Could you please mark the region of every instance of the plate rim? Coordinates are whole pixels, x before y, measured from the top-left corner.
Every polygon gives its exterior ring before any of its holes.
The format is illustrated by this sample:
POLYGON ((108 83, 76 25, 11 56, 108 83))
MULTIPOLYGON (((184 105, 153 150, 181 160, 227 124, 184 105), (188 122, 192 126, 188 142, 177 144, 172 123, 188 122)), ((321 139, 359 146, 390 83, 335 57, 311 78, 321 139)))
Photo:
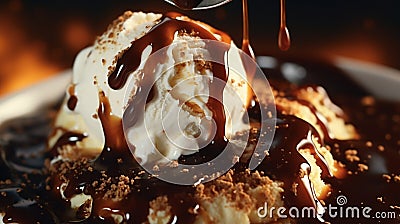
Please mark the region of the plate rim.
POLYGON ((8 94, 0 98, 0 124, 7 120, 28 114, 33 112, 41 107, 41 106, 48 105, 60 99, 66 93, 66 89, 67 85, 71 82, 72 78, 72 69, 68 69, 55 74, 51 77, 30 86, 21 90, 8 94), (26 103, 28 102, 35 102, 33 103, 26 103))

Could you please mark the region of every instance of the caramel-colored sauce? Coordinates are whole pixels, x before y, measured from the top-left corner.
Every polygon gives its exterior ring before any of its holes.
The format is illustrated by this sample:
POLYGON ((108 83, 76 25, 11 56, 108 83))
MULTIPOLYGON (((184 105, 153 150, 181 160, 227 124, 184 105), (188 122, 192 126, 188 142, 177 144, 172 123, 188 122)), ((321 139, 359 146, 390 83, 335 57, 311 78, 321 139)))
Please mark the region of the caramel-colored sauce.
POLYGON ((249 22, 248 9, 248 5, 247 0, 242 0, 242 12, 243 18, 242 22, 243 24, 243 28, 242 33, 243 31, 242 38, 242 51, 243 51, 249 55, 249 56, 255 60, 255 55, 252 48, 250 44, 249 35, 249 22))
POLYGON ((278 45, 281 50, 285 51, 289 49, 291 44, 289 32, 286 23, 286 7, 285 0, 280 0, 280 25, 278 39, 278 45))

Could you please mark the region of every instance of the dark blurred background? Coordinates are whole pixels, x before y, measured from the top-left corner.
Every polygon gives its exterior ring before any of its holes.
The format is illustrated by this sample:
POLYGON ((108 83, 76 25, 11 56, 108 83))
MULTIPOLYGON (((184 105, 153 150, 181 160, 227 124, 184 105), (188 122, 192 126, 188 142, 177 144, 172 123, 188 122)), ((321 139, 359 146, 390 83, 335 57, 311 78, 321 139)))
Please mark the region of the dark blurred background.
MULTIPOLYGON (((91 44, 97 35, 101 34, 110 22, 126 10, 159 12, 176 11, 186 14, 195 19, 204 21, 230 34, 239 46, 241 42, 241 0, 235 0, 221 7, 205 11, 195 11, 185 12, 169 5, 161 0, 149 0, 143 1, 133 0, 85 1, 71 0, 67 1, 47 0, 0 0, 0 96, 15 91, 40 81, 72 66, 75 55, 83 48, 91 44)), ((339 55, 382 64, 400 69, 400 1, 396 0, 346 0, 324 1, 309 0, 305 1, 293 0, 287 0, 287 23, 292 37, 292 45, 289 51, 281 52, 278 47, 277 40, 279 24, 279 0, 248 0, 249 4, 250 28, 251 41, 256 54, 276 55, 301 58, 328 57, 339 55)))

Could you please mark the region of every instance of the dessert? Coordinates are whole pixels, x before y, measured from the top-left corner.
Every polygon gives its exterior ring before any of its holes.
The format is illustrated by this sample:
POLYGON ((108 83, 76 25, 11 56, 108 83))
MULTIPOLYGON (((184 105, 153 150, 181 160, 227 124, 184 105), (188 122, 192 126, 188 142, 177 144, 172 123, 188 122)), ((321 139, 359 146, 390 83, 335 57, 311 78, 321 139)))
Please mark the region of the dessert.
POLYGON ((222 116, 222 105, 211 101, 224 97, 225 108, 229 114, 223 128, 227 137, 242 129, 248 129, 243 122, 231 122, 241 118, 245 110, 238 114, 230 113, 235 105, 234 100, 244 101, 247 97, 248 87, 239 83, 245 82, 235 71, 242 70, 235 45, 230 43, 230 38, 224 33, 214 30, 206 25, 172 13, 161 18, 161 14, 131 13, 127 12, 112 25, 96 42, 93 47, 86 49, 80 53, 75 62, 73 82, 69 88, 68 97, 55 121, 55 132, 48 144, 53 147, 61 136, 68 132, 86 133, 88 136, 79 141, 78 151, 69 152, 70 147, 62 153, 80 156, 80 154, 99 154, 104 147, 106 122, 102 120, 98 105, 110 103, 111 114, 119 118, 126 117, 125 126, 129 143, 135 146, 135 154, 143 163, 157 159, 151 149, 154 143, 160 152, 169 159, 176 159, 182 154, 191 154, 205 142, 210 141, 207 131, 189 133, 191 129, 212 130, 211 117, 222 116), (225 67, 214 62, 207 62, 211 57, 206 40, 217 40, 230 45, 230 49, 221 49, 221 52, 211 52, 223 61, 224 54, 230 52, 227 56, 231 65, 229 80, 225 80, 225 67), (214 89, 226 82, 231 83, 223 91, 223 97, 214 89), (136 121, 141 114, 141 104, 146 104, 146 109, 143 113, 145 122, 140 123, 136 121), (174 122, 179 123, 186 133, 175 133, 172 129, 176 128, 174 122), (165 59, 153 68, 147 68, 150 64, 158 62, 165 59), (191 141, 181 138, 186 135, 198 141, 191 141), (151 136, 148 140, 143 133, 147 131, 151 136), (181 108, 179 104, 183 102, 185 105, 181 108), (162 126, 157 124, 165 120, 162 126), (193 148, 190 144, 199 144, 193 148), (146 73, 146 69, 154 70, 146 73), (133 101, 128 106, 127 101, 133 101), (179 119, 173 119, 178 115, 179 119))
MULTIPOLYGON (((169 220, 176 214, 179 219, 202 220, 207 213, 197 216, 188 210, 195 210, 196 200, 212 193, 208 188, 201 190, 201 183, 207 174, 196 174, 198 167, 190 168, 198 164, 203 164, 212 171, 208 176, 213 179, 219 176, 211 177, 225 170, 216 170, 206 163, 217 163, 210 160, 222 152, 228 143, 241 142, 236 138, 237 132, 248 133, 250 129, 249 123, 243 122, 249 90, 246 80, 236 73, 244 70, 238 50, 227 35, 199 22, 193 21, 183 16, 167 15, 162 18, 159 14, 132 13, 128 12, 120 18, 98 39, 93 47, 82 52, 78 57, 74 66, 74 77, 66 99, 54 123, 54 131, 48 144, 55 158, 50 164, 51 179, 49 183, 55 195, 60 195, 63 201, 71 201, 67 208, 73 213, 81 214, 83 209, 88 210, 83 217, 72 216, 76 219, 97 219, 103 215, 104 203, 112 203, 116 211, 138 199, 137 193, 143 194, 143 189, 155 185, 141 202, 147 204, 140 213, 145 216, 130 218, 136 222, 144 222, 151 217, 154 222, 169 220), (162 58, 155 58, 158 64, 150 73, 142 74, 148 64, 152 64, 154 53, 166 46, 165 56, 161 52, 162 58), (207 54, 213 54, 222 59, 227 56, 227 64, 232 64, 227 72, 224 66, 207 59, 207 54), (171 185, 158 179, 163 173, 175 175, 171 185), (204 44, 208 40, 215 40, 219 43, 228 43, 212 50, 210 43, 204 44), (87 170, 91 174, 75 175, 68 172, 72 169, 87 170), (78 193, 71 190, 87 181, 88 188, 78 193), (191 182, 176 186, 184 175, 188 176, 191 182), (150 206, 157 206, 156 214, 149 214, 146 210, 155 209, 150 206), (178 199, 188 201, 182 205, 176 204, 178 199), (145 103, 146 109, 141 111, 141 103, 145 103), (126 95, 130 96, 127 103, 123 101, 126 95), (180 210, 171 214, 171 208, 180 210), (129 83, 133 83, 132 90, 128 89, 129 83), (148 163, 150 170, 143 169, 148 163), (159 76, 154 71, 162 70, 159 76), (158 212, 167 217, 158 217, 158 212), (147 86, 152 88, 146 94, 147 86), (181 191, 181 196, 173 195, 181 191), (213 128, 210 118, 215 122, 213 128), (163 67, 172 69, 163 71, 163 67), (181 126, 175 128, 176 122, 181 126), (76 183, 69 180, 78 179, 76 183), (187 165, 181 168, 180 164, 187 165), (178 120, 173 119, 178 115, 178 120), (87 74, 99 74, 93 76, 87 74)), ((266 189, 279 196, 280 186, 266 177, 260 176, 258 180, 266 183, 259 186, 246 187, 246 191, 259 191, 266 189)), ((120 214, 114 214, 108 218, 127 219, 125 213, 132 213, 137 207, 129 205, 130 209, 120 214)), ((240 155, 234 153, 222 158, 229 163, 235 164, 240 155)), ((232 179, 232 171, 223 178, 232 179)), ((228 203, 222 195, 219 203, 228 203)), ((249 179, 253 174, 241 172, 249 179)))
MULTIPOLYGON (((387 149, 399 143, 394 133, 399 132, 400 122, 398 118, 399 107, 389 106, 392 113, 377 121, 391 122, 384 141, 368 142, 375 135, 362 132, 374 126, 357 127, 347 121, 360 125, 359 120, 376 116, 376 110, 383 107, 371 98, 363 98, 359 107, 370 112, 356 114, 348 119, 343 111, 331 101, 321 86, 296 86, 284 81, 271 80, 272 92, 266 91, 263 82, 255 77, 250 86, 246 77, 240 76, 246 69, 238 50, 227 35, 204 24, 176 14, 163 15, 150 13, 128 12, 113 23, 94 45, 79 54, 73 68, 74 75, 65 99, 56 115, 45 111, 33 116, 41 119, 23 119, 3 124, 4 133, 11 133, 2 137, 0 216, 4 223, 65 223, 69 222, 92 223, 303 223, 330 221, 323 203, 333 203, 342 193, 355 203, 365 203, 376 208, 395 209, 400 200, 393 192, 398 188, 399 165, 394 161, 399 157, 396 151, 387 149), (210 161, 226 150, 225 146, 230 143, 245 147, 242 153, 233 152, 225 158, 233 165, 228 171, 213 170, 213 177, 193 176, 194 170, 178 169, 180 164, 192 166, 210 161), (310 218, 280 217, 275 209, 270 216, 263 217, 258 214, 265 204, 271 207, 310 207, 316 210, 316 217, 310 218), (207 55, 213 53, 208 47, 208 39, 222 44, 216 53, 218 58, 227 54, 230 71, 226 71, 225 66, 207 62, 207 55), (157 75, 157 68, 166 67, 159 76, 146 74, 146 64, 153 63, 152 55, 159 50, 168 53, 151 71, 157 75), (178 184, 158 178, 164 171, 175 176, 192 176, 192 183, 178 184), (378 189, 368 186, 368 199, 354 189, 372 180, 383 185, 378 189), (264 134, 273 136, 272 141, 264 145, 263 155, 258 154, 257 147, 264 134), (262 130, 263 112, 269 115, 266 119, 274 123, 273 128, 262 130), (52 129, 46 151, 43 146, 48 129, 52 129), (173 119, 175 114, 183 115, 161 127, 157 123, 173 119), (33 126, 36 132, 24 136, 23 131, 33 126), (254 170, 248 168, 253 158, 257 165, 254 170), (181 129, 172 128, 176 122, 184 124, 181 129), (374 167, 384 157, 387 163, 374 167), (195 140, 186 145, 185 136, 195 140), (166 115, 160 114, 164 102, 166 115), (208 122, 207 118, 213 118, 215 126, 208 122), (223 84, 213 85, 218 78, 223 84), (151 164, 151 170, 146 169, 146 164, 151 164), (54 120, 50 127, 48 120, 54 120), (175 131, 183 129, 183 134, 175 131)), ((379 126, 379 130, 387 130, 379 126)))

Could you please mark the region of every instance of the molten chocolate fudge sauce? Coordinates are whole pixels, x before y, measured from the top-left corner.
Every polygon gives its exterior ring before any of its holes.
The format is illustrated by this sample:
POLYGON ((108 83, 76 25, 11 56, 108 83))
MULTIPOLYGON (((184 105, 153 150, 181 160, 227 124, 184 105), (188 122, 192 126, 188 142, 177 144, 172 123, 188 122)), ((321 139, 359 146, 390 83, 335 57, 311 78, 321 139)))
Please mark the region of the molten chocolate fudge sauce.
POLYGON ((249 26, 248 7, 247 0, 242 0, 242 7, 243 21, 242 47, 241 49, 251 57, 251 58, 255 59, 255 56, 252 48, 250 44, 249 35, 249 26))
MULTIPOLYGON (((170 184, 153 177, 140 168, 120 134, 108 130, 121 130, 121 119, 112 116, 107 97, 100 93, 99 117, 105 127, 106 144, 101 155, 92 160, 88 159, 74 163, 60 164, 71 169, 57 176, 53 176, 48 182, 52 188, 46 189, 47 172, 44 171, 44 159, 52 157, 45 149, 45 144, 50 128, 52 117, 51 112, 43 111, 30 117, 17 119, 3 124, 1 128, 1 150, 3 155, 0 165, 1 194, 0 209, 5 212, 4 222, 33 223, 31 222, 54 223, 72 220, 88 223, 112 222, 112 216, 118 214, 133 223, 142 222, 148 217, 149 202, 160 196, 166 196, 179 223, 191 223, 194 219, 194 214, 190 212, 197 204, 194 196, 195 188, 191 186, 182 186, 170 184), (70 183, 64 191, 66 197, 81 193, 93 195, 93 210, 90 217, 72 213, 68 203, 57 197, 62 178, 70 179, 70 183), (103 182, 110 185, 125 181, 125 177, 129 178, 128 184, 131 191, 120 201, 107 200, 108 192, 100 187, 103 182)), ((374 211, 393 211, 393 206, 398 205, 400 196, 396 193, 399 187, 398 175, 400 175, 400 139, 398 135, 400 131, 400 105, 395 103, 386 103, 363 97, 352 97, 341 95, 331 96, 349 115, 349 119, 356 127, 360 134, 360 140, 343 141, 326 138, 322 143, 330 147, 333 157, 345 165, 344 177, 335 178, 331 177, 322 157, 314 150, 314 155, 323 171, 323 179, 331 185, 332 192, 324 201, 336 206, 336 198, 340 195, 345 195, 348 199, 348 205, 372 207, 374 211), (347 151, 354 149, 359 160, 348 160, 347 151), (365 164, 369 169, 360 170, 360 164, 365 164)), ((289 206, 312 206, 316 203, 314 195, 310 195, 299 175, 301 164, 308 163, 296 150, 299 144, 314 149, 313 143, 309 138, 309 133, 318 136, 314 128, 302 120, 293 116, 278 114, 276 134, 269 154, 257 169, 272 178, 284 182, 284 203, 289 206), (295 182, 300 185, 297 195, 290 189, 295 182)), ((68 133, 57 144, 73 144, 85 137, 68 133)), ((252 121, 259 120, 259 107, 256 105, 248 109, 252 121)), ((236 176, 245 170, 246 164, 238 163, 234 168, 236 176)), ((324 216, 325 221, 342 222, 347 220, 333 219, 324 216)), ((353 222, 375 223, 366 219, 354 219, 353 222)), ((311 220, 296 220, 300 223, 319 222, 312 218, 311 220)), ((193 155, 198 162, 204 159, 199 155, 193 155)), ((289 87, 286 92, 289 97, 293 90, 289 87)), ((256 132, 252 138, 257 139, 256 132)))

